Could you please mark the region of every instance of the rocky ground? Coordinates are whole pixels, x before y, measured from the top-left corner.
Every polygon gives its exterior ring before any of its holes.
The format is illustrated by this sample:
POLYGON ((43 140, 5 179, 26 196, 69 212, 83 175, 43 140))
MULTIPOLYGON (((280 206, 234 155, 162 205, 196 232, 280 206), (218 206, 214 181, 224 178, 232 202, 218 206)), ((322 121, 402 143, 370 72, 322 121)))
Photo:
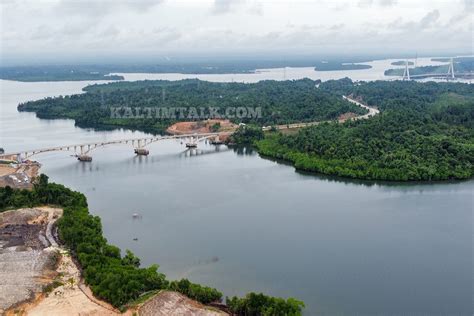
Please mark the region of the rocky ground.
POLYGON ((35 208, 33 209, 22 209, 0 213, 0 314, 13 307, 20 302, 34 298, 37 294, 42 292, 43 287, 49 283, 56 274, 55 267, 58 258, 56 249, 50 246, 51 232, 48 232, 48 222, 53 221, 61 214, 62 210, 49 208, 35 208))
POLYGON ((0 213, 0 315, 38 315, 42 316, 85 315, 89 316, 116 315, 203 315, 210 316, 227 314, 211 307, 207 307, 176 292, 162 291, 142 304, 122 313, 109 304, 95 298, 90 289, 84 284, 78 267, 66 249, 58 245, 55 235, 54 223, 62 214, 62 210, 48 207, 38 207, 8 211, 0 213))
POLYGON ((179 293, 168 291, 162 291, 147 301, 139 308, 138 313, 141 316, 179 316, 184 315, 207 316, 214 316, 229 315, 219 310, 205 306, 179 293))
POLYGON ((22 189, 24 188, 28 189, 32 187, 32 182, 33 178, 37 176, 40 168, 40 164, 36 162, 32 161, 27 162, 18 164, 0 164, 0 187, 11 186, 9 187, 22 189))

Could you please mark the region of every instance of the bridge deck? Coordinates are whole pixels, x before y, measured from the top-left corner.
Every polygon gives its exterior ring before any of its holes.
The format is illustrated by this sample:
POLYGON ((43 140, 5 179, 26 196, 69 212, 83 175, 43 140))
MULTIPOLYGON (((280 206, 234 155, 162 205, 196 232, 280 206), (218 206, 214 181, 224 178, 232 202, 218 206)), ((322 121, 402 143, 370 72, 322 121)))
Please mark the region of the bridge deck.
POLYGON ((201 133, 161 136, 146 137, 138 138, 122 139, 99 142, 86 143, 67 145, 52 147, 43 148, 9 153, 0 154, 0 158, 14 156, 18 155, 31 153, 31 154, 55 151, 69 150, 71 149, 96 147, 109 145, 116 144, 135 143, 144 142, 144 145, 148 144, 152 142, 163 140, 175 139, 196 138, 200 139, 207 138, 215 136, 221 136, 230 134, 230 132, 218 132, 214 133, 201 133))

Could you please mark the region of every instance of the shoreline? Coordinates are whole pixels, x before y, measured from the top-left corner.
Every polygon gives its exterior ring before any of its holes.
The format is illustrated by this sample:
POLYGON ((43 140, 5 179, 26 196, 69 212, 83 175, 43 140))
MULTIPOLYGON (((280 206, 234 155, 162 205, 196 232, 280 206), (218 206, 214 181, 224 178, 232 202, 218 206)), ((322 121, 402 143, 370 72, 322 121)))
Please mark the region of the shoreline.
POLYGON ((26 315, 38 315, 42 316, 59 315, 82 315, 82 314, 102 316, 130 315, 183 315, 181 314, 216 316, 229 314, 216 307, 204 305, 177 292, 166 290, 159 290, 149 296, 144 296, 125 306, 125 311, 119 310, 108 303, 94 296, 90 287, 85 284, 80 265, 65 246, 60 244, 57 235, 56 221, 63 215, 63 209, 47 206, 41 206, 30 208, 21 208, 0 212, 0 262, 8 269, 16 269, 17 265, 36 266, 36 272, 32 275, 24 269, 15 275, 8 270, 9 278, 0 278, 0 297, 14 297, 8 301, 0 300, 0 313, 7 316, 26 315), (14 281, 16 292, 10 288, 9 281, 13 277, 32 276, 31 282, 19 281, 14 281), (23 244, 16 236, 11 237, 9 233, 12 225, 22 227, 21 233, 23 244), (41 262, 24 255, 29 253, 43 258, 41 262), (9 264, 7 258, 14 258, 15 265, 9 264), (36 244, 32 250, 29 245, 36 244))

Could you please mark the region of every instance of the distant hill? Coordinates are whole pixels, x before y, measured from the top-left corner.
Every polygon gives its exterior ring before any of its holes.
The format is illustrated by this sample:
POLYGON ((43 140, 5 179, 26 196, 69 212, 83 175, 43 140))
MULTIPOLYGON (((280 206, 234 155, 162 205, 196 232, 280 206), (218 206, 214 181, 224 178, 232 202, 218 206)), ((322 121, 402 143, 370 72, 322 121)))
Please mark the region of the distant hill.
POLYGON ((0 67, 0 79, 13 80, 26 82, 49 81, 70 81, 93 80, 123 80, 124 76, 113 75, 109 75, 110 72, 97 70, 93 67, 81 66, 55 66, 24 66, 0 67))

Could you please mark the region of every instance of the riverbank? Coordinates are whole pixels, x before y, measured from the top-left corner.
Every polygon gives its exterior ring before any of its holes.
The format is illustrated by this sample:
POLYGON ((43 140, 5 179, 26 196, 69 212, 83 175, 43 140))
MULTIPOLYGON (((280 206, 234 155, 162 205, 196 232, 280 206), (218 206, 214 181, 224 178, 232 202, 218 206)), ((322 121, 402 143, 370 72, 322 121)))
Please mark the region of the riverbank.
POLYGON ((68 315, 122 315, 126 316, 137 315, 198 315, 209 316, 228 315, 226 313, 214 308, 205 306, 178 293, 169 291, 159 292, 136 304, 129 305, 126 311, 120 311, 106 302, 96 298, 89 287, 85 285, 80 268, 67 249, 59 245, 56 235, 55 222, 64 214, 62 209, 44 206, 40 207, 12 210, 0 213, 0 314, 8 316, 19 315, 57 316, 68 315))
MULTIPOLYGON (((251 292, 242 298, 234 297, 226 301, 227 306, 222 305, 223 294, 214 288, 205 286, 182 279, 178 281, 169 281, 164 274, 158 271, 158 265, 154 264, 145 268, 141 267, 140 258, 136 257, 130 250, 126 250, 123 256, 119 248, 108 243, 102 234, 102 227, 100 218, 89 214, 86 198, 83 194, 71 190, 61 185, 53 183, 48 183, 48 177, 42 174, 32 191, 24 190, 13 190, 9 188, 0 188, 1 204, 2 209, 20 205, 30 205, 53 204, 62 206, 65 211, 58 221, 58 234, 60 239, 72 254, 81 268, 85 283, 89 285, 95 297, 106 301, 120 310, 126 310, 144 295, 153 291, 176 291, 204 305, 211 305, 219 309, 228 310, 237 315, 247 315, 250 310, 254 310, 260 313, 276 307, 290 311, 294 315, 300 315, 305 303, 292 298, 284 299, 251 292)), ((53 287, 64 285, 57 279, 53 287)), ((48 222, 47 227, 51 228, 52 224, 48 222)), ((52 240, 50 245, 55 246, 52 240)), ((46 232, 46 236, 51 235, 46 232)))
POLYGON ((93 298, 88 287, 83 284, 80 271, 67 250, 57 244, 55 222, 64 214, 62 209, 44 206, 40 207, 12 210, 0 213, 0 312, 9 315, 77 315, 84 313, 91 315, 119 315, 120 313, 108 304, 93 298))
POLYGON ((373 82, 354 87, 349 81, 338 83, 339 87, 330 87, 342 90, 353 90, 356 97, 346 99, 367 109, 368 113, 340 124, 335 122, 315 125, 291 135, 286 135, 275 133, 256 143, 259 153, 264 156, 289 161, 299 170, 357 179, 389 181, 444 181, 469 179, 473 177, 474 137, 471 111, 474 95, 471 86, 463 84, 399 82, 373 82), (400 90, 404 95, 400 97, 400 90))

